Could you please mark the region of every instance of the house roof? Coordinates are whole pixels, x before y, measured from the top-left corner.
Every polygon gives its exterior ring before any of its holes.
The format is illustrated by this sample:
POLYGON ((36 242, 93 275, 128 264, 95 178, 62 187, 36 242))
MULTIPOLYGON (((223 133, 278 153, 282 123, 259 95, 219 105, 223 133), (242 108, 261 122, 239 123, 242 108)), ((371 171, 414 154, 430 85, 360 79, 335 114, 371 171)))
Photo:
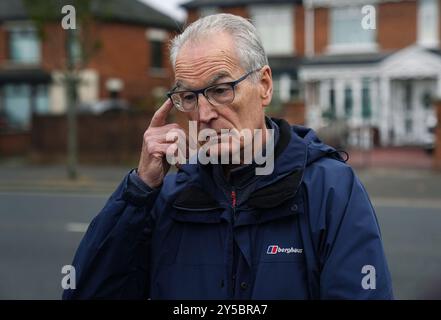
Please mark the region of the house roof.
POLYGON ((392 54, 392 52, 382 52, 378 53, 351 54, 327 55, 318 56, 310 58, 304 58, 302 62, 302 66, 314 66, 337 65, 365 64, 376 63, 380 62, 392 54))
MULTIPOLYGON (((92 9, 96 17, 108 21, 114 21, 132 24, 137 24, 173 30, 181 29, 181 25, 178 21, 144 3, 137 0, 92 0, 92 9)), ((0 21, 17 20, 27 19, 28 15, 23 0, 0 0, 0 21)), ((72 1, 64 0, 53 0, 54 8, 61 14, 61 7, 66 4, 72 4, 72 1)), ((49 0, 34 0, 37 1, 51 1, 49 0)))
POLYGON ((295 76, 297 74, 297 70, 301 62, 301 58, 295 56, 285 57, 279 57, 271 56, 269 57, 268 58, 270 67, 271 67, 273 74, 286 73, 290 73, 295 76))
POLYGON ((330 66, 334 65, 373 64, 377 63, 382 62, 388 58, 394 56, 400 52, 407 52, 410 48, 414 48, 413 51, 418 50, 422 52, 425 52, 440 56, 441 56, 441 51, 438 49, 429 49, 423 48, 416 46, 412 46, 399 50, 393 51, 372 53, 352 54, 326 55, 317 56, 310 58, 303 58, 301 65, 306 67, 311 66, 330 66))
POLYGON ((12 69, 0 70, 0 84, 7 83, 24 83, 22 82, 31 83, 47 83, 51 81, 51 77, 50 74, 39 68, 35 68, 29 69, 12 69))
POLYGON ((324 56, 310 59, 306 59, 299 69, 300 78, 304 81, 311 81, 349 76, 360 77, 382 77, 386 79, 417 79, 438 78, 441 73, 441 54, 439 50, 433 50, 415 45, 410 46, 393 52, 371 54, 328 56, 324 56))
POLYGON ((437 78, 441 72, 441 58, 440 51, 421 47, 417 45, 413 45, 400 50, 383 61, 381 65, 381 73, 391 78, 407 79, 408 78, 431 78, 429 77, 437 78))
POLYGON ((266 0, 221 0, 223 1, 217 0, 194 0, 181 4, 181 6, 187 9, 192 9, 201 7, 212 6, 218 6, 223 7, 236 6, 256 4, 266 4, 270 5, 277 4, 301 4, 303 0, 274 0, 270 1, 266 0))

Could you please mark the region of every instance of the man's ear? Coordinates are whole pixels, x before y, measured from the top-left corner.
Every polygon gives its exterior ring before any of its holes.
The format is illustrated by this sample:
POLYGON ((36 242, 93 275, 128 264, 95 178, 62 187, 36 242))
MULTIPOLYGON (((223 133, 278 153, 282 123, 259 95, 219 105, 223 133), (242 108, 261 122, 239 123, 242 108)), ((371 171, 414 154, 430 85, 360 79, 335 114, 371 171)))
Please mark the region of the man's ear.
POLYGON ((260 70, 261 74, 259 85, 260 89, 260 95, 262 102, 262 106, 265 107, 269 105, 271 103, 273 91, 273 85, 271 68, 267 65, 260 70))

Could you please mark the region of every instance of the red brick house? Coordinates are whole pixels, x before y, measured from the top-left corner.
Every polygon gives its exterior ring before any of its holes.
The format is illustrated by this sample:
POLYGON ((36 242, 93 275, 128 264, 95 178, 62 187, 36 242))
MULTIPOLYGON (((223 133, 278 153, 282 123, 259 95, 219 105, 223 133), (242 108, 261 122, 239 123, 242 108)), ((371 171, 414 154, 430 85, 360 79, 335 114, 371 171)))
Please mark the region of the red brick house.
MULTIPOLYGON (((82 105, 94 106, 100 101, 109 97, 112 91, 118 91, 119 97, 126 100, 131 107, 151 107, 154 99, 169 89, 172 79, 172 74, 169 62, 167 41, 180 29, 179 23, 168 16, 137 0, 96 1, 94 9, 93 36, 99 44, 99 49, 80 73, 82 83, 79 88, 79 98, 82 105)), ((43 41, 38 37, 36 28, 29 19, 26 8, 21 0, 1 0, 0 8, 0 130, 6 131, 29 130, 32 113, 45 114, 63 114, 66 109, 64 87, 60 80, 62 70, 65 66, 66 52, 65 48, 66 32, 61 26, 61 14, 59 21, 48 21, 44 26, 46 36, 43 41)))
POLYGON ((441 94, 441 0, 435 0, 279 0, 273 1, 251 0, 224 1, 208 0, 193 0, 182 5, 188 12, 189 22, 198 17, 217 12, 229 12, 251 19, 258 29, 274 72, 276 101, 287 102, 294 99, 303 99, 306 105, 305 120, 307 125, 317 129, 336 119, 343 119, 351 129, 350 143, 354 145, 372 145, 372 132, 377 132, 377 141, 382 145, 424 145, 433 142, 432 129, 436 120, 432 99, 441 94), (374 12, 375 28, 371 30, 362 27, 362 21, 366 14, 362 10, 366 5, 374 12))
POLYGON ((316 1, 305 1, 305 17, 312 35, 309 45, 308 57, 304 62, 300 70, 300 77, 305 87, 305 100, 307 108, 307 122, 314 127, 319 127, 331 119, 345 119, 352 131, 350 144, 368 146, 372 145, 372 132, 376 132, 378 143, 382 145, 406 146, 411 145, 427 145, 433 143, 433 130, 436 120, 432 99, 441 95, 441 23, 440 19, 441 1, 437 0, 367 1, 352 1, 350 6, 343 1, 316 1), (376 29, 364 29, 361 22, 364 16, 362 9, 369 4, 375 15, 376 29))

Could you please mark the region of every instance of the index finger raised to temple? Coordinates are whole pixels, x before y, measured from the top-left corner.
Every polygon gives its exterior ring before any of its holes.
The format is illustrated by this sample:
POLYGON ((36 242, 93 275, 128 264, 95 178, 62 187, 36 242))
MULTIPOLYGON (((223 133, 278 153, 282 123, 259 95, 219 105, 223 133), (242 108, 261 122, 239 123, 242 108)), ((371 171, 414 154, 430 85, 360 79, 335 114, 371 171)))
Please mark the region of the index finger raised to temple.
POLYGON ((164 103, 154 114, 151 120, 150 127, 158 127, 163 126, 166 124, 166 120, 168 115, 173 107, 173 103, 172 103, 171 99, 167 99, 164 103))

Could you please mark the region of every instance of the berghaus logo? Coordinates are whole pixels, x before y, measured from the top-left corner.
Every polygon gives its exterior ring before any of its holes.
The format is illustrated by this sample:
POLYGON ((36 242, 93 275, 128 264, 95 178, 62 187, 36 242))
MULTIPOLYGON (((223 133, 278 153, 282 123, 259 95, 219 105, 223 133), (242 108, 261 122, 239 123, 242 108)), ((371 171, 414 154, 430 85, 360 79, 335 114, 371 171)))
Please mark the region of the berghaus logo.
POLYGON ((303 249, 299 248, 290 247, 288 248, 282 248, 277 245, 269 245, 266 253, 272 255, 278 254, 281 253, 290 254, 295 253, 299 254, 303 253, 303 249))

